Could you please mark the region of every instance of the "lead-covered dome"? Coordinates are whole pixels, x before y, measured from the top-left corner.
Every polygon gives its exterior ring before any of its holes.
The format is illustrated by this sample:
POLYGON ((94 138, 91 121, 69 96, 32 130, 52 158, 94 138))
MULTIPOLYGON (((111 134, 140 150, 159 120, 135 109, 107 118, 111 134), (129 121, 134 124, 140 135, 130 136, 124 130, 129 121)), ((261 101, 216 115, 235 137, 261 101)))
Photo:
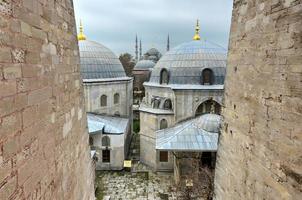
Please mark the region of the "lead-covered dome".
POLYGON ((134 67, 134 70, 152 70, 152 69, 155 65, 155 63, 153 61, 149 60, 140 60, 139 63, 138 61, 134 67))
POLYGON ((202 71, 206 69, 210 70, 213 75, 213 85, 223 85, 225 76, 226 66, 226 59, 227 51, 222 47, 211 42, 203 40, 195 40, 190 42, 184 43, 174 48, 166 53, 158 62, 155 66, 152 72, 151 77, 149 82, 154 83, 161 83, 160 75, 164 69, 168 74, 168 84, 188 84, 193 85, 197 84, 199 85, 203 82, 202 77, 202 71))
POLYGON ((85 40, 80 40, 79 43, 81 69, 81 73, 82 79, 98 79, 115 78, 126 77, 124 69, 120 61, 116 55, 109 49, 101 44, 93 41, 85 40))
POLYGON ((150 49, 145 53, 148 54, 151 56, 156 56, 161 53, 155 48, 152 48, 150 49))
POLYGON ((196 126, 208 132, 215 133, 219 133, 220 131, 221 126, 222 118, 220 115, 214 114, 205 114, 197 118, 195 122, 195 126, 196 126))

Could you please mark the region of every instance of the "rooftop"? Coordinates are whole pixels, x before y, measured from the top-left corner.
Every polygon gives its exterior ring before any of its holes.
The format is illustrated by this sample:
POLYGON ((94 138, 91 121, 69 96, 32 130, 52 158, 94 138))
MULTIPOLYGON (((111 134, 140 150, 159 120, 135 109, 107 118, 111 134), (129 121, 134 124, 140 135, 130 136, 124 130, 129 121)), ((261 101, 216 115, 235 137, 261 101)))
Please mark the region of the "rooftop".
POLYGON ((129 119, 125 118, 109 116, 95 114, 89 113, 87 114, 88 128, 89 134, 96 134, 103 131, 103 133, 108 134, 123 134, 127 129, 129 121, 129 119))
POLYGON ((218 147, 218 140, 219 134, 218 132, 220 128, 221 118, 219 115, 213 114, 206 114, 197 118, 186 121, 178 124, 172 127, 157 131, 156 134, 156 150, 179 151, 201 151, 216 152, 218 147), (200 122, 205 122, 201 125, 199 125, 200 122), (212 123, 214 119, 216 123, 212 123))

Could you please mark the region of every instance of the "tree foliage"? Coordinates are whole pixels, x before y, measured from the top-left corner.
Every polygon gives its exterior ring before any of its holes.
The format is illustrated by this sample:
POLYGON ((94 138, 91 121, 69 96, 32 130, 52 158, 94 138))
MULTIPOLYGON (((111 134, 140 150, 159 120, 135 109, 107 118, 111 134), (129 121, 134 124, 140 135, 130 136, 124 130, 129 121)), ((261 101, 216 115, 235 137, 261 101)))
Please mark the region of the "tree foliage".
POLYGON ((127 76, 132 76, 132 71, 134 67, 135 63, 134 61, 133 63, 133 56, 131 54, 127 53, 124 53, 120 55, 119 58, 119 59, 123 66, 127 76))

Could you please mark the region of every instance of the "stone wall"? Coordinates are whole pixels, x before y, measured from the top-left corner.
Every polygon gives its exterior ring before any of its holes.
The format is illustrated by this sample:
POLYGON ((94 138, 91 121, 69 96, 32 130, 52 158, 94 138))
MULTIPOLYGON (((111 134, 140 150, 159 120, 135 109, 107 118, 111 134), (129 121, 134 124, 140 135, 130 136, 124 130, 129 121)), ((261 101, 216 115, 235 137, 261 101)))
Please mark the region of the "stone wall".
POLYGON ((79 56, 76 35, 73 5, 72 0, 0 0, 0 7, 0 196, 0 200, 13 199, 86 200, 94 198, 93 175, 92 164, 89 152, 86 118, 79 69, 79 56))
POLYGON ((129 80, 112 81, 89 82, 84 82, 84 91, 85 97, 86 111, 101 114, 112 115, 116 115, 118 114, 123 117, 132 118, 132 105, 133 101, 132 96, 133 98, 132 92, 133 82, 130 78, 129 80), (107 95, 107 105, 102 107, 100 104, 102 95, 107 95), (119 102, 114 104, 114 95, 119 93, 119 102))
POLYGON ((302 83, 302 0, 235 0, 233 11, 229 49, 225 94, 225 108, 223 112, 225 120, 219 146, 215 182, 215 191, 217 200, 227 199, 238 200, 244 199, 248 200, 261 199, 302 199, 302 192, 301 188, 302 180, 302 83))

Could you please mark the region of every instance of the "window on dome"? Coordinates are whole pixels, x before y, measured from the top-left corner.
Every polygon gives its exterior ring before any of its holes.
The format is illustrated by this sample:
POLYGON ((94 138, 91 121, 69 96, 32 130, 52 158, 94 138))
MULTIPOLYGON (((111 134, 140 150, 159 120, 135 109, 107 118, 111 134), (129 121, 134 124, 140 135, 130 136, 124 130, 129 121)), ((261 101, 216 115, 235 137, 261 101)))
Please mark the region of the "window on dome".
POLYGON ((212 85, 213 83, 213 71, 210 69, 204 69, 202 72, 202 84, 205 85, 212 85))
POLYGON ((118 104, 120 100, 120 95, 117 93, 115 93, 114 96, 114 104, 118 104))
POLYGON ((162 119, 160 122, 160 130, 163 129, 164 129, 168 127, 168 123, 166 119, 162 119))
POLYGON ((164 103, 164 109, 167 110, 172 110, 172 103, 170 99, 166 99, 164 103))
POLYGON ((169 75, 167 70, 165 69, 163 69, 160 74, 160 84, 168 84, 169 80, 169 75))
POLYGON ((102 108, 103 107, 107 106, 107 96, 106 95, 102 95, 100 100, 100 104, 102 108))

